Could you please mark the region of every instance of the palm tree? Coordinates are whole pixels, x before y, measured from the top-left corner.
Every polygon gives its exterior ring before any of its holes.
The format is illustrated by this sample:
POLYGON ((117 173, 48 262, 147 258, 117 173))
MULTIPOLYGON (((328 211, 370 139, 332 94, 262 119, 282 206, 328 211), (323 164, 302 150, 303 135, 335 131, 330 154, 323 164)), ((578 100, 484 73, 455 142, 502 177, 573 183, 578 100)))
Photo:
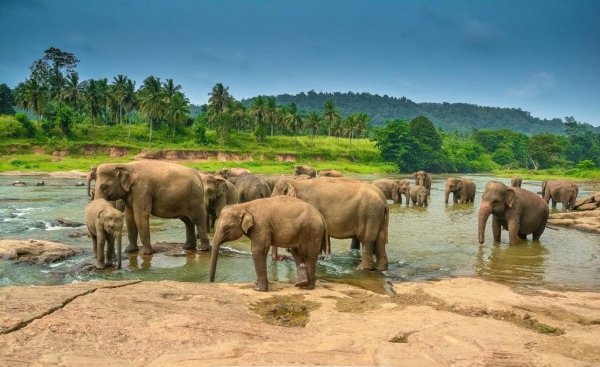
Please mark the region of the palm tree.
POLYGON ((358 113, 356 118, 356 122, 355 126, 356 136, 359 137, 368 129, 369 125, 369 117, 367 114, 363 113, 358 113))
POLYGON ((288 107, 285 105, 281 105, 277 107, 277 111, 275 113, 275 125, 282 131, 284 131, 286 127, 286 117, 288 113, 288 107))
POLYGON ((295 150, 297 147, 297 133, 302 127, 303 122, 303 118, 299 112, 298 112, 296 104, 293 102, 289 106, 287 115, 285 119, 286 124, 291 131, 292 131, 294 135, 295 145, 295 150))
POLYGON ((102 111, 106 108, 109 95, 108 79, 101 79, 97 80, 91 79, 82 83, 84 98, 87 108, 91 115, 93 122, 97 122, 97 118, 101 115, 102 111))
POLYGON ((140 113, 148 119, 149 123, 149 143, 150 145, 152 140, 153 124, 164 118, 165 113, 167 109, 167 104, 164 92, 161 85, 160 79, 153 76, 149 76, 144 81, 142 86, 139 91, 139 105, 140 113))
POLYGON ((48 99, 48 89, 34 79, 32 78, 19 84, 15 91, 15 98, 18 106, 28 110, 34 111, 38 118, 39 121, 48 99))
POLYGON ((261 143, 263 140, 263 134, 262 129, 266 111, 266 104, 264 96, 257 96, 253 101, 249 111, 250 115, 254 117, 255 125, 255 133, 261 143))
POLYGON ((349 140, 350 147, 352 143, 353 133, 354 132, 357 120, 357 114, 352 114, 345 119, 342 124, 342 128, 344 133, 348 134, 349 140))
POLYGON ((135 90, 135 81, 127 78, 127 82, 124 87, 123 92, 123 105, 125 109, 126 117, 128 125, 128 139, 130 138, 131 132, 130 114, 137 106, 137 100, 135 90))
POLYGON ((220 125, 219 133, 221 141, 225 141, 228 127, 227 124, 227 120, 224 115, 228 111, 233 100, 229 93, 228 88, 221 83, 217 83, 209 94, 208 109, 208 122, 215 126, 220 125))
POLYGON ((176 127, 182 125, 189 117, 189 101, 181 92, 176 92, 169 100, 167 111, 167 118, 170 122, 173 128, 172 137, 173 142, 174 140, 176 127))
POLYGON ((79 83, 79 77, 76 71, 68 74, 65 80, 65 84, 63 88, 59 97, 69 105, 77 110, 79 107, 79 102, 82 97, 82 92, 81 87, 79 83))
POLYGON ((241 102, 237 101, 233 101, 230 108, 233 120, 236 124, 238 132, 241 132, 244 126, 245 121, 247 116, 245 107, 244 106, 241 102))
POLYGON ((332 135, 332 131, 334 127, 338 128, 337 124, 339 123, 340 117, 340 113, 335 107, 332 100, 329 99, 324 102, 324 107, 323 116, 327 123, 329 132, 328 135, 330 136, 332 135))
POLYGON ((266 99, 266 112, 265 110, 266 119, 268 122, 270 126, 270 132, 271 138, 274 134, 274 125, 276 124, 278 116, 277 115, 277 107, 276 98, 272 96, 267 98, 266 99))
POLYGON ((118 123, 120 124, 122 121, 123 114, 125 103, 125 97, 128 79, 128 77, 120 74, 113 78, 113 81, 111 85, 111 92, 112 98, 115 103, 116 107, 118 110, 118 123))
POLYGON ((166 79, 166 80, 163 84, 163 89, 165 93, 165 95, 168 99, 172 98, 175 94, 180 92, 182 87, 179 84, 175 85, 173 79, 166 79))
POLYGON ((316 112, 315 111, 311 111, 308 115, 306 119, 305 127, 311 130, 311 139, 314 145, 314 138, 322 120, 321 116, 316 112))

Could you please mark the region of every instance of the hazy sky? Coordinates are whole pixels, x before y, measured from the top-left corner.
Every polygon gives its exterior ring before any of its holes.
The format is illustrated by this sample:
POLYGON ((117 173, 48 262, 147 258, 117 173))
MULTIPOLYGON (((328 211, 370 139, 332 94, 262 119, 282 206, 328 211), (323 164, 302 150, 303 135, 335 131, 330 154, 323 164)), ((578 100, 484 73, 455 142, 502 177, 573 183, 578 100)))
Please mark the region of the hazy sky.
POLYGON ((82 80, 124 74, 137 81, 137 87, 147 75, 174 79, 194 104, 206 103, 209 90, 217 81, 228 85, 233 96, 237 98, 314 90, 368 92, 408 98, 417 102, 464 102, 490 106, 519 107, 543 118, 573 116, 579 121, 600 125, 600 1, 565 0, 561 1, 404 1, 296 0, 245 1, 59 0, 48 1, 0 0, 0 82, 13 87, 29 75, 29 65, 51 45, 73 53, 81 60, 77 69, 82 80))

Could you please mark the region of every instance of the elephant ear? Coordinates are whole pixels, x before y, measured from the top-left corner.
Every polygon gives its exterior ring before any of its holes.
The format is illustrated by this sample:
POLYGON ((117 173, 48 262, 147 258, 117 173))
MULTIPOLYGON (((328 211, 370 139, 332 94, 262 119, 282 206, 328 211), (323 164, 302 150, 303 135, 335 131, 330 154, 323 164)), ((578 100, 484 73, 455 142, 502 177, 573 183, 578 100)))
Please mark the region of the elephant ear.
POLYGON ((296 193, 295 189, 292 185, 288 184, 286 184, 286 186, 284 190, 283 191, 284 195, 286 195, 292 197, 296 197, 296 193))
POLYGON ((242 215, 241 226, 243 231, 247 236, 254 224, 254 219, 252 214, 247 210, 245 210, 242 215))
POLYGON ((459 190, 463 187, 463 183, 462 180, 457 180, 456 189, 459 190))
POLYGON ((133 179, 131 173, 126 169, 122 167, 118 168, 117 169, 117 176, 119 180, 121 187, 127 192, 129 192, 131 187, 133 183, 133 179))
POLYGON ((515 195, 515 191, 511 188, 510 188, 506 191, 505 196, 505 201, 506 205, 510 208, 512 208, 514 201, 515 195))

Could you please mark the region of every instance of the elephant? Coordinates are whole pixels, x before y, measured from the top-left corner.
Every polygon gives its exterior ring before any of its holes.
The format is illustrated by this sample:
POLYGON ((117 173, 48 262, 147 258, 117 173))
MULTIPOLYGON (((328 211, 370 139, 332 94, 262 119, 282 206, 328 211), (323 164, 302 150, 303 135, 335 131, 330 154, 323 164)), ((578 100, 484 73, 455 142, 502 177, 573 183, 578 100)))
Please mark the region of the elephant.
POLYGON ((321 177, 343 177, 343 175, 340 171, 332 169, 325 169, 317 172, 320 178, 321 177))
POLYGON ((395 203, 402 204, 402 195, 405 195, 406 201, 407 206, 409 202, 410 190, 410 183, 406 180, 395 180, 387 178, 372 180, 371 184, 379 188, 384 194, 387 200, 391 200, 395 203))
POLYGON ((428 205, 428 192, 425 186, 419 185, 415 185, 410 187, 409 192, 410 190, 410 197, 413 204, 421 207, 423 206, 427 207, 428 205))
POLYGON ((526 239, 527 234, 533 234, 533 240, 539 240, 545 229, 549 214, 549 208, 545 201, 539 196, 527 190, 519 188, 509 187, 502 183, 494 181, 491 181, 486 184, 479 210, 478 225, 478 239, 480 244, 484 244, 484 237, 485 227, 490 214, 493 215, 492 222, 492 227, 494 242, 500 242, 502 228, 507 229, 509 233, 509 241, 510 245, 515 245, 519 239, 526 239))
POLYGON ((327 230, 330 236, 339 239, 352 238, 354 243, 358 241, 362 244, 362 260, 357 269, 369 270, 374 269, 383 271, 388 269, 388 260, 385 248, 388 236, 389 212, 385 196, 379 189, 369 183, 343 178, 330 178, 326 177, 312 180, 295 180, 287 178, 279 179, 271 196, 285 195, 295 197, 315 206, 323 216, 327 225, 327 230), (373 263, 373 253, 376 257, 376 264, 373 263))
POLYGON ((511 178, 511 187, 519 187, 519 189, 522 185, 522 181, 523 181, 521 177, 517 176, 511 178))
POLYGON ((546 180, 542 182, 542 196, 547 204, 552 198, 552 208, 555 209, 558 202, 561 202, 563 211, 572 210, 575 204, 579 190, 577 185, 571 181, 561 180, 546 180))
POLYGON ((251 239, 251 250, 257 277, 257 291, 268 291, 268 283, 266 269, 266 257, 271 246, 289 248, 295 260, 297 273, 297 281, 295 286, 314 290, 316 279, 316 265, 318 256, 324 249, 328 249, 328 235, 324 218, 318 210, 311 205, 303 201, 292 197, 280 196, 255 200, 251 202, 232 205, 223 209, 213 241, 211 256, 210 281, 214 282, 219 248, 222 243, 235 240, 245 235, 251 239))
POLYGON ((199 173, 199 175, 202 180, 204 191, 204 203, 206 210, 206 230, 209 234, 211 228, 214 228, 215 221, 218 218, 223 207, 229 204, 237 203, 238 199, 237 195, 237 191, 233 185, 228 181, 220 177, 209 174, 199 173), (232 186, 235 191, 235 198, 233 201, 228 193, 229 189, 228 183, 232 186), (230 202, 228 204, 228 198, 230 202))
POLYGON ((234 183, 235 179, 240 176, 251 173, 248 169, 240 168, 237 167, 233 168, 224 168, 220 170, 215 172, 214 175, 219 176, 225 179, 229 180, 234 183))
POLYGON ((294 167, 293 174, 291 175, 296 176, 304 174, 314 178, 316 177, 316 172, 314 168, 310 166, 304 165, 299 165, 294 167))
POLYGON ((170 162, 147 160, 149 161, 138 161, 124 164, 104 163, 97 167, 97 178, 95 190, 95 198, 103 198, 110 201, 121 199, 125 202, 125 216, 127 225, 129 244, 126 251, 133 252, 138 250, 137 241, 139 232, 142 245, 141 254, 152 254, 153 250, 150 243, 149 217, 152 215, 163 218, 177 218, 184 222, 186 227, 186 241, 183 249, 190 250, 196 250, 196 226, 201 244, 200 251, 206 251, 211 247, 206 232, 206 212, 204 202, 204 190, 201 178, 194 169, 170 162))
POLYGON ((91 186, 91 182, 96 180, 97 172, 97 167, 93 167, 92 166, 86 176, 86 180, 87 194, 90 199, 90 200, 94 200, 95 195, 94 191, 90 191, 91 186))
POLYGON ((117 268, 120 269, 122 261, 121 256, 122 231, 124 220, 124 214, 113 206, 112 204, 104 199, 100 198, 92 201, 85 207, 85 218, 88 234, 92 239, 94 256, 96 259, 95 267, 102 270, 106 266, 112 266, 115 254, 115 250, 114 246, 116 241, 117 247, 117 268), (109 244, 106 249, 106 262, 105 259, 105 242, 109 244))
POLYGON ((301 174, 299 175, 293 176, 293 179, 297 180, 301 180, 314 179, 314 177, 305 174, 301 174))
POLYGON ((424 171, 418 171, 413 173, 413 177, 415 180, 415 184, 424 186, 427 190, 429 196, 430 194, 431 188, 432 178, 430 174, 424 171))
POLYGON ((247 174, 239 176, 235 181, 234 184, 238 192, 238 202, 241 203, 248 202, 254 200, 271 196, 271 190, 269 186, 266 181, 262 178, 253 174, 247 174))
POLYGON ((474 202, 475 195, 476 191, 476 187, 474 182, 468 178, 462 177, 460 178, 448 178, 445 187, 445 203, 448 204, 449 196, 451 192, 453 195, 453 203, 461 203, 474 202))
POLYGON ((272 191, 276 183, 280 178, 285 177, 284 175, 273 175, 269 176, 264 176, 263 178, 267 183, 269 186, 272 191))

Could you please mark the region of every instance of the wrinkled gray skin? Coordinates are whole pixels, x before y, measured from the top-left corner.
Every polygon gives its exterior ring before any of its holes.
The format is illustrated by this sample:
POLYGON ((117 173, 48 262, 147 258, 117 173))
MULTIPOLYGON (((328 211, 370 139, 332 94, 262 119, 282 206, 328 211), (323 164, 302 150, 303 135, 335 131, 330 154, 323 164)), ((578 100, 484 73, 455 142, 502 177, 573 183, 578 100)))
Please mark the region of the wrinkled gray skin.
POLYGON ((270 197, 271 193, 271 189, 265 180, 253 174, 246 174, 240 176, 236 178, 235 182, 233 182, 238 192, 238 202, 243 203, 262 198, 270 197))
POLYGON ((424 186, 420 185, 414 185, 409 188, 411 200, 414 206, 415 205, 421 207, 425 206, 426 208, 428 205, 428 191, 424 186))
POLYGON ((214 282, 219 248, 222 243, 237 240, 244 234, 251 239, 251 251, 257 277, 257 291, 268 291, 268 283, 266 265, 266 257, 271 246, 290 248, 295 261, 297 272, 297 281, 295 286, 314 290, 316 279, 316 266, 317 258, 323 249, 328 247, 328 237, 325 221, 319 211, 309 204, 295 198, 284 196, 278 196, 235 205, 227 206, 221 213, 214 238, 211 257, 210 282, 214 282))
POLYGON ((122 212, 113 207, 111 203, 101 198, 92 201, 85 207, 85 217, 88 233, 92 240, 94 256, 96 260, 95 267, 102 270, 106 266, 112 266, 115 255, 115 241, 117 245, 117 268, 120 269, 122 261, 121 255, 122 231, 124 220, 124 216, 122 212), (105 255, 105 243, 109 243, 106 249, 106 258, 105 255))
POLYGON ((243 168, 239 168, 235 167, 236 168, 224 168, 216 172, 215 173, 216 176, 219 176, 225 179, 229 179, 234 177, 238 177, 245 174, 252 173, 248 170, 243 168))
POLYGON ((295 166, 293 172, 292 176, 298 176, 303 174, 311 177, 314 178, 316 177, 316 172, 314 168, 310 166, 304 165, 298 165, 300 166, 295 166))
POLYGON ((462 177, 460 178, 448 178, 445 185, 445 203, 448 204, 449 196, 451 192, 453 195, 453 203, 461 203, 474 202, 475 195, 476 191, 475 183, 469 178, 462 177))
POLYGON ((516 176, 511 178, 511 187, 519 187, 519 189, 522 185, 522 178, 518 176, 516 176))
POLYGON ((368 183, 344 178, 323 178, 307 180, 296 180, 284 178, 278 181, 273 192, 272 196, 286 195, 298 198, 316 207, 325 219, 329 236, 340 239, 353 238, 353 243, 359 240, 362 245, 362 260, 357 269, 373 270, 388 270, 388 261, 385 248, 388 234, 389 212, 385 196, 378 188, 368 183), (376 257, 376 263, 373 262, 373 253, 376 257))
POLYGON ((538 240, 544 231, 549 213, 548 205, 541 197, 525 189, 509 187, 502 183, 494 181, 491 181, 486 184, 479 210, 478 227, 478 239, 480 244, 484 244, 484 234, 487 220, 492 214, 492 227, 494 242, 501 242, 501 229, 507 229, 509 233, 509 241, 510 245, 516 244, 519 238, 525 240, 527 235, 533 234, 533 240, 538 240))
POLYGON ((183 249, 190 250, 196 250, 196 226, 201 242, 201 250, 208 250, 210 245, 206 232, 206 214, 204 202, 204 191, 202 181, 196 170, 175 163, 160 161, 137 161, 132 163, 122 164, 102 164, 98 166, 95 192, 96 198, 103 198, 109 200, 115 200, 122 199, 125 204, 125 216, 127 225, 129 244, 126 251, 133 252, 138 250, 137 239, 139 233, 142 246, 141 254, 149 254, 153 253, 150 241, 149 217, 152 215, 163 218, 177 218, 184 222, 186 227, 186 241, 183 249))
POLYGON ((573 182, 565 180, 546 180, 542 182, 542 196, 547 204, 552 199, 552 208, 555 209, 558 202, 562 203, 562 211, 572 210, 577 198, 579 187, 573 182))
POLYGON ((413 177, 415 180, 415 184, 418 185, 424 186, 427 190, 429 196, 431 189, 432 178, 430 174, 424 171, 418 171, 413 173, 413 177))
POLYGON ((263 176, 263 179, 266 181, 269 186, 272 191, 276 183, 280 178, 285 177, 284 175, 273 175, 269 176, 263 176))
POLYGON ((220 177, 208 174, 199 173, 199 175, 202 180, 204 191, 204 202, 206 210, 206 230, 209 234, 211 227, 214 228, 214 224, 224 206, 227 205, 228 187, 226 183, 228 181, 220 177))
POLYGON ((409 202, 410 190, 410 183, 406 180, 397 180, 384 178, 372 181, 371 184, 379 188, 384 194, 387 200, 391 200, 395 203, 399 203, 402 204, 402 195, 405 195, 406 201, 407 206, 409 202))
POLYGON ((318 171, 318 175, 321 177, 343 177, 343 175, 340 171, 332 169, 324 169, 326 170, 322 170, 318 171))

